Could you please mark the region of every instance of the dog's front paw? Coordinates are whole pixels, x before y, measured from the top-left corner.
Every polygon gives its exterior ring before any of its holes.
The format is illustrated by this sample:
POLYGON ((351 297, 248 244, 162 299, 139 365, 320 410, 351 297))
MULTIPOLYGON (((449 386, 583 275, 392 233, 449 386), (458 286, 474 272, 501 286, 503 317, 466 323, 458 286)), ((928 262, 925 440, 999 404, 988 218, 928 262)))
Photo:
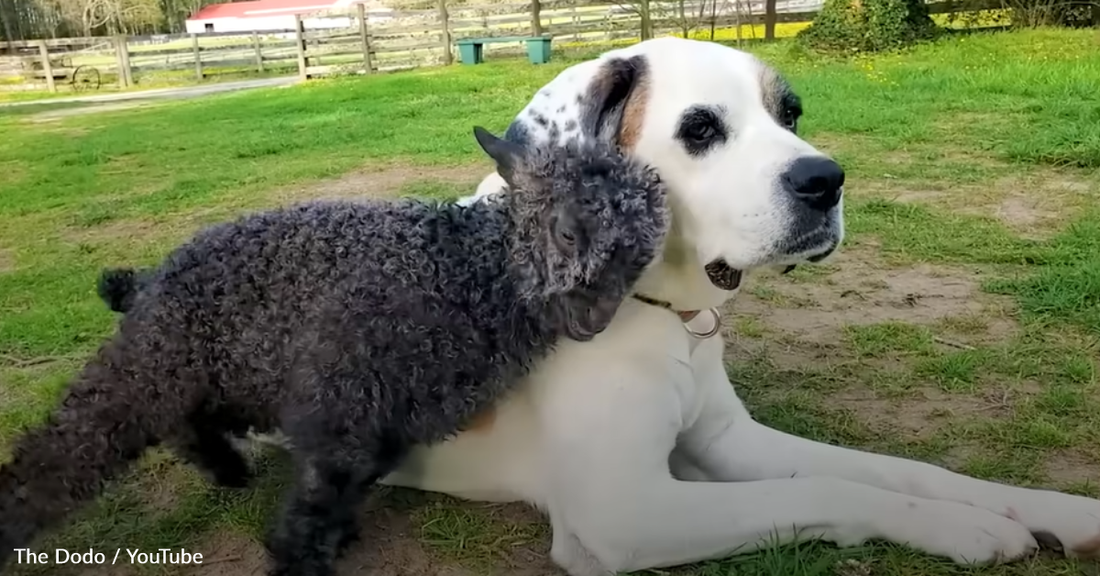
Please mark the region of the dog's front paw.
POLYGON ((1018 489, 1002 513, 1028 527, 1035 534, 1041 546, 1063 552, 1068 556, 1079 558, 1100 559, 1100 500, 1046 490, 1018 489))
POLYGON ((922 500, 907 504, 911 513, 897 519, 892 531, 897 532, 897 541, 928 553, 949 558, 961 564, 977 564, 996 563, 1025 557, 1039 550, 1038 542, 1027 526, 1008 517, 980 508, 952 502, 922 500))

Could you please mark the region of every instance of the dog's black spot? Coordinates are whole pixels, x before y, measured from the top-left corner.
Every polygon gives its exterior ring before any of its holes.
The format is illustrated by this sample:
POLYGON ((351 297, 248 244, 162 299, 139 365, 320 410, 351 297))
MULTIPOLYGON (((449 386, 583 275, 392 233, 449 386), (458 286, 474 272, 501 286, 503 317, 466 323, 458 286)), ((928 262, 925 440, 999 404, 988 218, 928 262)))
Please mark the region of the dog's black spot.
POLYGON ((564 104, 560 106, 556 111, 557 114, 562 114, 565 112, 566 108, 566 107, 564 104))
POLYGON ((578 127, 576 120, 570 118, 565 124, 563 129, 567 132, 571 132, 575 131, 578 127))
POLYGON ((561 137, 561 130, 557 122, 551 122, 549 128, 549 136, 550 142, 559 142, 561 137))
POLYGON ((542 113, 533 109, 529 111, 529 114, 536 124, 538 124, 540 127, 547 128, 549 124, 549 120, 542 113))
POLYGON ((722 118, 723 110, 719 107, 707 105, 698 105, 688 108, 682 115, 675 135, 691 156, 702 156, 715 147, 725 142, 728 138, 728 130, 722 118))

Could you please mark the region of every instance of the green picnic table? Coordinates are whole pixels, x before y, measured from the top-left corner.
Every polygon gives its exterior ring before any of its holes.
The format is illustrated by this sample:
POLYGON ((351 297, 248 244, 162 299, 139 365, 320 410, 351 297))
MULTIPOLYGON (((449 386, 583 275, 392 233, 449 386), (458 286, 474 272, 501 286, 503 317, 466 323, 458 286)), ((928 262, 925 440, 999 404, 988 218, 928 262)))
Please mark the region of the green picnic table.
POLYGON ((461 63, 467 65, 479 64, 483 62, 483 45, 493 43, 508 43, 525 42, 529 61, 533 64, 544 64, 550 60, 552 37, 548 35, 538 36, 488 37, 482 38, 465 38, 457 41, 461 63))

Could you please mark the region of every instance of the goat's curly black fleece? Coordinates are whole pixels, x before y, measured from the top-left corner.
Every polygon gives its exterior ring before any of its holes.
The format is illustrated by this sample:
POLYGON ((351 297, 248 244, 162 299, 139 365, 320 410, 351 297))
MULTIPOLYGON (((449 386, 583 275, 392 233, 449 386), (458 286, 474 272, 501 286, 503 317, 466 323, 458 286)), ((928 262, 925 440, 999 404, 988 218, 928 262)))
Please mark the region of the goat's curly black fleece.
POLYGON ((100 492, 105 481, 124 471, 147 447, 166 442, 224 486, 242 486, 250 475, 245 461, 226 436, 279 428, 291 438, 297 475, 268 547, 274 561, 271 575, 330 575, 334 558, 356 534, 355 512, 368 487, 396 467, 414 443, 435 443, 460 430, 476 411, 487 408, 564 334, 582 339, 600 331, 661 248, 668 218, 663 189, 653 171, 605 149, 512 152, 502 167, 512 191, 466 206, 411 201, 317 202, 257 214, 203 230, 143 277, 130 270, 106 274, 99 292, 115 310, 126 310, 117 332, 84 367, 47 423, 17 439, 11 461, 0 469, 0 566, 19 548, 100 492))

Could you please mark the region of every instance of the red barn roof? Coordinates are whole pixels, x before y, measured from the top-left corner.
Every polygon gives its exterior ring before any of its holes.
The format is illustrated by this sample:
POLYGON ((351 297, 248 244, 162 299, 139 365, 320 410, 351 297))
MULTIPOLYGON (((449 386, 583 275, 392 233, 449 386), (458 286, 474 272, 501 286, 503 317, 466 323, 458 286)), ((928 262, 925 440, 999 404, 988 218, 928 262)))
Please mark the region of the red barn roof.
POLYGON ((292 14, 300 14, 319 11, 348 5, 348 0, 251 0, 253 1, 235 2, 208 5, 202 8, 189 18, 189 20, 203 20, 219 18, 239 18, 262 17, 292 14))

